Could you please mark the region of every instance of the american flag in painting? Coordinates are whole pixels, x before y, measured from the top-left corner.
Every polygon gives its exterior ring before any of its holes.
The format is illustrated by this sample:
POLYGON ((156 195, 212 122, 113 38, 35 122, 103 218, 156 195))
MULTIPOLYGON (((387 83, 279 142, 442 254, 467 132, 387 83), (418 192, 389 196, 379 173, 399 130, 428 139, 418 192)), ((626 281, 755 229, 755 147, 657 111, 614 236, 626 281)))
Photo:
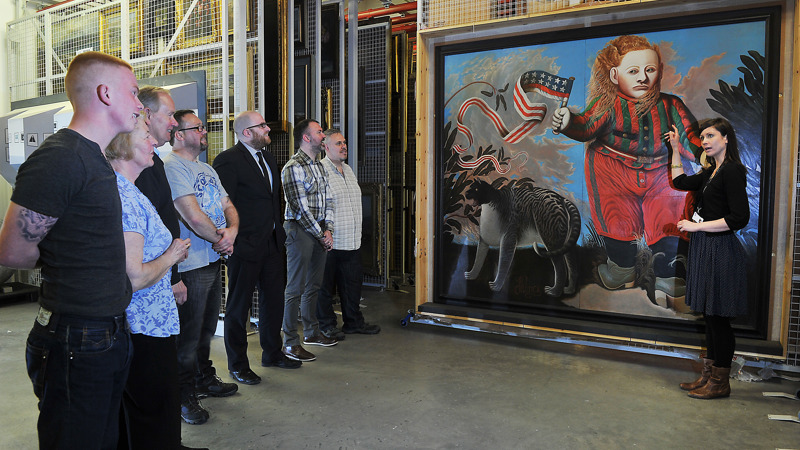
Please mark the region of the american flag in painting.
POLYGON ((542 121, 547 112, 547 106, 543 103, 533 103, 527 98, 527 93, 538 93, 548 98, 559 100, 563 106, 568 99, 572 88, 573 79, 564 78, 539 70, 526 72, 517 80, 513 95, 515 109, 523 121, 513 130, 509 130, 502 119, 483 99, 476 97, 469 98, 460 106, 457 118, 457 128, 468 140, 468 146, 455 145, 454 149, 459 153, 463 153, 473 145, 473 136, 471 130, 462 122, 469 107, 476 106, 481 113, 488 118, 503 140, 511 144, 519 143, 542 121))
POLYGON ((537 70, 524 73, 520 78, 517 87, 525 92, 537 92, 549 98, 559 100, 563 100, 568 98, 571 92, 573 82, 573 78, 563 78, 544 71, 537 70))

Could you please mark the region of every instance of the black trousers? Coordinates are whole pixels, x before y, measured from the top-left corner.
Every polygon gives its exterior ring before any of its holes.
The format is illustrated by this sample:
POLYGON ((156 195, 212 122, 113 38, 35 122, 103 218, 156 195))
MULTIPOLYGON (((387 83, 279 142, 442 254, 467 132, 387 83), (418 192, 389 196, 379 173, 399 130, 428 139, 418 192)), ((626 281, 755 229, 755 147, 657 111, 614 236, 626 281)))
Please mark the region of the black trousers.
POLYGON ((334 292, 337 289, 340 296, 343 328, 352 330, 362 328, 365 323, 364 318, 360 310, 360 302, 363 279, 363 271, 361 261, 361 253, 360 249, 350 251, 344 250, 332 250, 328 251, 323 281, 318 297, 317 308, 317 313, 320 329, 329 330, 337 326, 337 321, 332 304, 334 292))
POLYGON ((181 427, 176 336, 154 337, 138 334, 131 334, 134 352, 128 379, 123 394, 121 418, 121 429, 118 449, 162 449, 166 450, 179 449, 181 440, 180 435, 181 427))
POLYGON ((281 357, 282 340, 281 335, 284 307, 284 292, 286 284, 286 272, 284 254, 277 246, 273 238, 270 242, 270 253, 259 261, 242 260, 234 253, 227 261, 228 291, 224 321, 225 334, 224 338, 229 370, 240 371, 250 367, 247 355, 247 326, 254 288, 258 287, 259 340, 262 351, 262 362, 272 362, 281 357))

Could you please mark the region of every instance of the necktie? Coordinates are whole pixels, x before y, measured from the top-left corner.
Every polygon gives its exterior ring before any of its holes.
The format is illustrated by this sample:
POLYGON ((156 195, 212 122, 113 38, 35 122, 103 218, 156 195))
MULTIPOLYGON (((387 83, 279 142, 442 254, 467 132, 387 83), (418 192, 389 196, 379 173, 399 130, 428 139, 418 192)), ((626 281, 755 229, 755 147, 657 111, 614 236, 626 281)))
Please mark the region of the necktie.
POLYGON ((257 151, 256 156, 257 154, 258 163, 262 171, 262 175, 264 176, 267 181, 270 191, 271 193, 272 189, 270 179, 268 171, 264 162, 264 159, 261 151, 257 151))

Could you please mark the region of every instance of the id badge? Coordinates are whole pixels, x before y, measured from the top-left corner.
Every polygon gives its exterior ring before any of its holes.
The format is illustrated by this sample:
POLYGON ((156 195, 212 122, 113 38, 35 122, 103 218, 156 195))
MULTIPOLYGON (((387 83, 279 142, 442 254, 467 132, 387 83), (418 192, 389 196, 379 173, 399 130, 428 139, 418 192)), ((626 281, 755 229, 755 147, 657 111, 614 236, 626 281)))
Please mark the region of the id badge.
POLYGON ((695 211, 692 217, 692 221, 696 223, 701 223, 705 220, 696 212, 695 211))

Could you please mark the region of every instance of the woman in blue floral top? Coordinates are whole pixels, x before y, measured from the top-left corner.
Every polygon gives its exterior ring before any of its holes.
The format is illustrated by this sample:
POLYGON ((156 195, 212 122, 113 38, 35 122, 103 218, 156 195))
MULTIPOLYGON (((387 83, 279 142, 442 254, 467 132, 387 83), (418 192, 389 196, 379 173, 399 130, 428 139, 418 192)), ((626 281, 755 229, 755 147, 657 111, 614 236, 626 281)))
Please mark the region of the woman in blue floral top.
POLYGON ((152 166, 155 140, 149 133, 148 125, 140 118, 134 131, 118 135, 108 146, 106 155, 115 171, 122 207, 123 228, 126 251, 126 268, 134 293, 126 312, 134 348, 134 354, 128 379, 123 396, 123 416, 120 424, 125 428, 120 434, 120 448, 153 448, 180 449, 180 405, 178 397, 176 338, 180 330, 178 313, 170 282, 170 267, 186 258, 190 240, 173 239, 152 204, 133 184, 144 168, 152 166))

